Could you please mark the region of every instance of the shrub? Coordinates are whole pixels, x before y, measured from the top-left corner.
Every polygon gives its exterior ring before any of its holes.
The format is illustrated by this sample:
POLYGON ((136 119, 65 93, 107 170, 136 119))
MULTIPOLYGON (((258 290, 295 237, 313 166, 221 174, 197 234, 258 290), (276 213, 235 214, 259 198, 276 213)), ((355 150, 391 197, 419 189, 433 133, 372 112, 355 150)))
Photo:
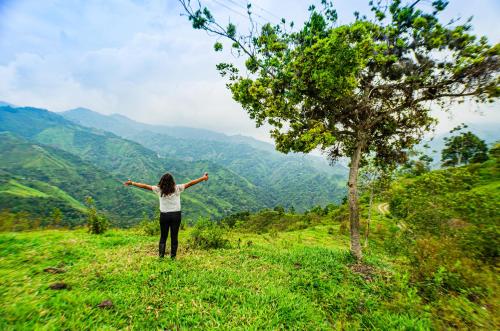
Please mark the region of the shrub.
POLYGON ((250 212, 246 211, 243 211, 226 216, 221 222, 222 223, 230 228, 237 226, 238 222, 246 222, 250 216, 250 212))
POLYGON ((86 197, 86 201, 88 208, 88 219, 87 224, 89 233, 94 234, 102 234, 108 229, 109 225, 109 220, 103 215, 97 212, 94 201, 92 197, 86 197))
POLYGON ((160 233, 159 218, 159 211, 157 211, 154 216, 155 217, 151 218, 145 213, 143 214, 143 218, 139 225, 140 230, 146 235, 151 236, 158 236, 160 233))
POLYGON ((210 249, 229 248, 229 241, 225 237, 225 229, 220 225, 208 219, 202 219, 204 218, 198 220, 193 229, 190 236, 190 241, 189 243, 191 247, 201 249, 210 249))

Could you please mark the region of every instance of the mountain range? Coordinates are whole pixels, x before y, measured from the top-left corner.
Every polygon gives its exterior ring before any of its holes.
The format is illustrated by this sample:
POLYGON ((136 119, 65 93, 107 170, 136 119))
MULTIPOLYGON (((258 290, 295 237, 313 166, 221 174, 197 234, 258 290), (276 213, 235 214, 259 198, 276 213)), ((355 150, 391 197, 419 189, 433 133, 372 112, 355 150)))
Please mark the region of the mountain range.
POLYGON ((205 170, 211 174, 209 182, 194 187, 185 193, 182 200, 185 217, 191 221, 201 216, 216 218, 238 211, 271 208, 278 205, 299 210, 339 201, 344 195, 346 170, 343 166, 330 167, 320 158, 303 155, 285 155, 275 152, 272 145, 245 136, 229 136, 208 130, 176 127, 154 126, 136 122, 119 115, 106 116, 87 110, 77 109, 60 114, 32 107, 17 107, 4 103, 0 107, 0 131, 2 135, 0 169, 0 209, 8 209, 14 212, 25 212, 44 217, 57 207, 62 211, 68 224, 75 225, 82 221, 86 208, 83 203, 86 196, 93 196, 97 207, 109 216, 117 225, 128 226, 138 222, 144 213, 152 215, 157 201, 152 193, 125 187, 121 184, 126 178, 154 184, 165 171, 172 172, 179 183, 200 176, 205 170))

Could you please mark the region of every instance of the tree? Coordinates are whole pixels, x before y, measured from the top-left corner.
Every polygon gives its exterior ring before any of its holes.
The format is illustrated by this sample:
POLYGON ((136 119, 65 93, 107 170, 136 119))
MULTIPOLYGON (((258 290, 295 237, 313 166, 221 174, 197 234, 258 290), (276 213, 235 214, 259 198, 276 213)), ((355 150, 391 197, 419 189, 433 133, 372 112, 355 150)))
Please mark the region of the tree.
POLYGON ((498 142, 496 143, 495 143, 493 147, 490 149, 489 153, 491 158, 497 160, 499 160, 500 158, 500 143, 498 142))
MULTIPOLYGON (((419 176, 431 170, 431 165, 433 161, 433 158, 421 151, 416 150, 412 150, 407 153, 410 158, 405 163, 402 168, 403 173, 407 173, 415 176, 419 176)), ((428 144, 423 147, 428 148, 428 144)))
POLYGON ((60 209, 56 207, 53 210, 50 217, 51 219, 50 223, 52 227, 57 228, 55 227, 60 227, 61 224, 63 219, 63 215, 60 209))
MULTIPOLYGON (((406 159, 405 151, 420 141, 424 132, 436 122, 429 112, 431 102, 444 108, 467 97, 480 102, 490 101, 500 95, 499 61, 500 45, 490 46, 485 37, 479 39, 470 33, 470 22, 442 24, 437 15, 446 8, 447 2, 443 0, 433 1, 431 13, 418 8, 422 1, 416 0, 411 5, 395 0, 386 5, 382 1, 370 2, 375 18, 370 19, 355 12, 355 22, 348 24, 337 25, 337 14, 331 2, 323 0, 321 10, 311 5, 309 18, 300 29, 295 30, 293 22, 288 23, 284 18, 278 25, 266 24, 259 29, 253 20, 251 4, 247 8, 251 28, 249 33, 239 35, 234 24, 223 25, 216 20, 208 8, 200 6, 193 8, 189 0, 179 0, 194 28, 204 30, 216 36, 230 40, 233 54, 244 56, 246 73, 232 63, 219 63, 216 68, 229 80, 227 85, 236 101, 245 109, 259 127, 266 122, 274 127, 271 132, 278 150, 286 153, 291 151, 308 152, 316 148, 322 149, 332 161, 345 155, 350 158, 348 193, 350 221, 351 252, 359 261, 362 257, 359 229, 359 207, 357 189, 357 178, 360 165, 365 155, 375 153, 377 165, 400 163, 406 159)), ((224 46, 218 40, 214 49, 219 52, 224 46)))
POLYGON ((92 197, 88 196, 86 199, 86 203, 88 208, 88 222, 87 224, 89 233, 94 234, 102 234, 107 230, 109 226, 109 222, 107 218, 103 215, 98 212, 92 197))
POLYGON ((392 180, 392 169, 378 167, 373 158, 366 158, 366 162, 364 166, 360 168, 360 171, 358 181, 359 190, 363 193, 368 193, 369 198, 368 211, 364 240, 364 247, 368 247, 368 239, 370 232, 370 228, 373 204, 376 194, 388 188, 392 180))
MULTIPOLYGON (((442 151, 442 156, 441 160, 443 166, 458 166, 464 164, 485 162, 488 158, 488 148, 485 142, 471 132, 469 131, 452 137, 445 137, 445 147, 442 151)), ((449 132, 457 131, 456 129, 449 132)))

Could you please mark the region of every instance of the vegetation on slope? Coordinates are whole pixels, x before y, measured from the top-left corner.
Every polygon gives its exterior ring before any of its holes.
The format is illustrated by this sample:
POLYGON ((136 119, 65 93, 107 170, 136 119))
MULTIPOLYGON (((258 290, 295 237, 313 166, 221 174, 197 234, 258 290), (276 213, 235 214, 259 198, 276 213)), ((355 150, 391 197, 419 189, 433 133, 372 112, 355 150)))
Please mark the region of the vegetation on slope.
POLYGON ((73 226, 84 223, 86 208, 83 203, 88 195, 94 197, 97 207, 108 215, 119 226, 129 226, 131 219, 140 217, 145 208, 153 209, 156 202, 153 195, 145 192, 127 190, 118 179, 73 155, 58 149, 37 144, 5 132, 0 134, 0 150, 2 150, 2 159, 0 163, 0 204, 3 209, 7 209, 14 213, 25 212, 29 213, 33 219, 46 219, 50 217, 54 209, 60 209, 64 215, 63 222, 59 225, 68 226, 73 226))
MULTIPOLYGON (((347 205, 316 207, 304 214, 296 214, 279 207, 254 213, 242 212, 223 219, 215 227, 203 222, 198 227, 181 230, 180 249, 177 261, 157 261, 157 237, 145 235, 142 227, 130 230, 113 230, 101 235, 91 235, 81 230, 72 231, 60 230, 0 234, 1 290, 0 329, 43 327, 61 329, 98 328, 176 329, 275 329, 284 328, 307 329, 498 329, 500 322, 495 313, 498 309, 498 250, 484 250, 483 247, 498 248, 498 215, 493 211, 498 202, 498 195, 489 191, 499 186, 498 160, 492 159, 483 164, 431 172, 418 176, 399 177, 373 206, 372 231, 363 264, 357 264, 349 253, 347 205), (199 249, 195 247, 209 247, 216 244, 225 249, 199 249), (380 206, 390 201, 390 212, 380 206), (453 200, 463 195, 459 205, 453 200)), ((363 231, 368 206, 363 204, 363 231)))
POLYGON ((205 160, 214 162, 246 178, 254 184, 262 187, 271 192, 274 199, 274 204, 293 207, 299 211, 303 211, 316 204, 325 205, 332 202, 339 202, 345 192, 344 181, 348 171, 340 165, 330 166, 325 161, 318 158, 302 154, 286 155, 275 151, 273 145, 255 142, 245 137, 231 137, 200 129, 192 129, 149 125, 133 121, 125 117, 116 115, 107 116, 83 109, 77 109, 63 113, 64 117, 84 126, 106 130, 131 140, 135 141, 167 158, 172 158, 190 161, 205 160))
MULTIPOLYGON (((326 177, 319 175, 303 175, 313 179, 310 192, 305 189, 298 191, 291 190, 281 192, 271 188, 274 183, 287 183, 269 179, 264 182, 256 182, 256 176, 241 176, 240 172, 236 172, 211 161, 201 161, 193 162, 166 157, 160 157, 154 152, 136 143, 119 137, 112 134, 83 127, 69 121, 56 114, 41 109, 0 107, 0 131, 10 132, 25 138, 37 145, 54 147, 50 150, 44 147, 46 154, 55 153, 56 149, 72 154, 69 159, 74 160, 72 169, 55 179, 56 173, 45 167, 52 167, 50 163, 36 164, 40 161, 30 159, 30 154, 12 154, 10 158, 17 158, 13 164, 21 164, 23 168, 31 164, 35 170, 38 166, 40 172, 52 172, 51 185, 64 191, 83 204, 82 194, 76 196, 71 192, 67 192, 66 188, 75 186, 66 181, 66 175, 70 182, 73 178, 67 172, 80 173, 79 164, 90 163, 98 170, 83 170, 84 176, 83 181, 96 181, 88 185, 99 187, 99 181, 90 173, 95 172, 106 175, 117 183, 114 191, 122 192, 118 182, 128 178, 152 184, 166 171, 172 172, 178 182, 184 182, 206 171, 211 174, 211 181, 206 185, 195 187, 183 195, 185 217, 193 221, 200 216, 208 216, 218 218, 228 214, 244 210, 254 211, 266 207, 272 207, 290 195, 290 203, 303 207, 315 202, 325 204, 339 194, 335 187, 325 185, 326 177)), ((119 196, 111 194, 108 200, 104 196, 94 197, 99 208, 115 214, 111 215, 123 225, 138 222, 143 212, 153 215, 155 198, 136 191, 132 193, 119 196), (123 211, 118 210, 125 204, 123 211), (131 213, 125 212, 134 209, 131 213)), ((23 176, 31 180, 45 181, 37 177, 26 177, 27 173, 14 172, 6 159, 1 159, 0 168, 6 170, 3 175, 7 181, 16 176, 23 176)), ((27 208, 32 204, 39 206, 46 200, 20 204, 17 209, 35 214, 38 208, 27 208)), ((60 204, 59 208, 71 219, 78 218, 75 214, 69 214, 70 209, 60 204)), ((51 159, 55 167, 62 166, 55 161, 57 157, 47 156, 46 160, 51 159)), ((290 183, 300 184, 301 178, 298 173, 290 183)), ((7 140, 1 149, 9 149, 7 140)), ((12 207, 13 201, 1 207, 12 207)), ((262 169, 255 174, 261 174, 267 170, 262 169)), ((263 165, 273 168, 273 164, 263 165)))
MULTIPOLYGON (((120 138, 110 133, 88 129, 72 123, 53 113, 33 108, 17 108, 1 107, 0 112, 0 131, 6 131, 29 138, 37 145, 52 146, 51 153, 57 150, 65 151, 69 158, 78 159, 91 164, 116 182, 116 190, 121 191, 119 180, 124 180, 128 178, 152 184, 156 184, 161 175, 166 171, 172 172, 178 182, 184 182, 207 171, 214 175, 211 178, 218 184, 190 189, 182 198, 196 203, 185 203, 185 216, 193 220, 200 216, 220 217, 226 214, 244 209, 254 210, 273 205, 274 198, 263 188, 258 187, 239 175, 212 162, 191 162, 157 157, 156 153, 134 142, 120 138), (28 132, 23 129, 27 125, 32 127, 28 132)), ((100 205, 97 198, 98 207, 108 210, 127 204, 135 206, 135 212, 130 214, 123 213, 115 215, 129 222, 138 222, 137 216, 145 212, 153 214, 155 201, 154 195, 146 201, 144 193, 140 193, 136 190, 129 190, 136 192, 121 196, 122 200, 113 199, 107 205, 100 205), (132 197, 140 199, 132 203, 132 197), (137 207, 139 203, 143 203, 143 207, 137 207)), ((30 154, 12 154, 15 164, 32 164, 34 168, 41 167, 41 171, 49 171, 39 164, 28 162, 30 154)), ((98 170, 93 170, 85 173, 85 181, 95 181, 92 185, 98 187, 99 182, 91 173, 98 170)), ((71 187, 65 180, 65 175, 58 178, 60 188, 71 187)), ((1 159, 0 167, 6 169, 10 166, 6 159, 1 159)), ((1 150, 11 148, 6 140, 1 150)), ((79 172, 78 164, 74 163, 73 172, 79 172)))

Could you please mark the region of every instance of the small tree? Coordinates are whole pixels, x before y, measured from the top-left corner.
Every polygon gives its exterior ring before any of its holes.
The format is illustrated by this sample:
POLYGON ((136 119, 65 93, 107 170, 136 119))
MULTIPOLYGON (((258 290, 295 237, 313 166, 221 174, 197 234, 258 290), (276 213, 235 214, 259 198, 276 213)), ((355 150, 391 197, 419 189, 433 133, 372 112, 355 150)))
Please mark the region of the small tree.
POLYGON ((87 224, 89 233, 94 234, 101 234, 105 232, 109 226, 109 222, 107 218, 99 213, 96 208, 93 198, 89 196, 86 198, 86 202, 88 209, 88 219, 87 224))
MULTIPOLYGON (((443 166, 457 166, 472 163, 478 163, 486 161, 488 158, 488 148, 485 142, 471 132, 463 132, 455 136, 445 138, 445 147, 442 151, 441 161, 443 166)), ((451 133, 466 128, 466 126, 458 127, 449 132, 451 133)))
POLYGON ((51 219, 50 223, 52 227, 60 227, 63 219, 63 215, 60 209, 56 207, 57 208, 54 208, 51 214, 51 219))
MULTIPOLYGON (((419 176, 431 170, 431 165, 433 161, 433 158, 421 151, 416 150, 408 151, 408 156, 410 157, 407 162, 403 165, 402 169, 401 169, 403 173, 408 173, 415 176, 419 176)), ((427 145, 424 148, 428 148, 427 145)))
POLYGON ((492 159, 499 160, 500 158, 500 143, 498 142, 490 149, 489 154, 492 159))
POLYGON ((283 206, 279 205, 278 205, 276 206, 275 206, 273 210, 276 212, 278 212, 279 215, 283 215, 285 212, 285 210, 283 206))
POLYGON ((382 191, 388 188, 392 179, 392 169, 387 168, 383 169, 378 166, 373 158, 367 158, 365 164, 361 167, 358 180, 359 189, 363 193, 367 193, 369 197, 368 210, 364 240, 364 247, 368 247, 368 239, 370 232, 370 227, 372 215, 373 203, 377 194, 382 191))
MULTIPOLYGON (((362 257, 359 227, 359 207, 357 189, 357 181, 360 164, 365 154, 374 153, 377 164, 384 165, 405 161, 405 151, 420 141, 423 135, 435 122, 430 113, 431 103, 445 107, 469 97, 481 102, 491 100, 499 96, 500 45, 490 46, 485 38, 477 38, 470 33, 471 27, 469 20, 463 24, 443 24, 439 20, 438 14, 446 8, 447 0, 433 0, 431 13, 418 8, 422 1, 417 0, 405 5, 401 0, 370 2, 375 18, 370 19, 355 12, 356 19, 353 23, 338 25, 336 12, 331 2, 322 0, 322 10, 310 5, 309 18, 300 29, 294 31, 294 24, 283 19, 278 25, 265 24, 259 30, 252 17, 252 6, 247 5, 251 29, 248 35, 238 35, 236 26, 230 23, 226 26, 216 21, 209 9, 201 6, 193 8, 189 0, 180 0, 195 30, 201 29, 230 40, 233 53, 246 57, 244 75, 235 64, 221 63, 217 67, 222 76, 229 79, 228 87, 234 98, 260 126, 266 122, 275 128, 270 132, 279 151, 309 152, 318 147, 324 150, 332 161, 343 156, 351 158, 348 182, 348 196, 350 215, 351 252, 359 261, 362 257)), ((224 46, 217 40, 215 50, 220 51, 224 46)))

